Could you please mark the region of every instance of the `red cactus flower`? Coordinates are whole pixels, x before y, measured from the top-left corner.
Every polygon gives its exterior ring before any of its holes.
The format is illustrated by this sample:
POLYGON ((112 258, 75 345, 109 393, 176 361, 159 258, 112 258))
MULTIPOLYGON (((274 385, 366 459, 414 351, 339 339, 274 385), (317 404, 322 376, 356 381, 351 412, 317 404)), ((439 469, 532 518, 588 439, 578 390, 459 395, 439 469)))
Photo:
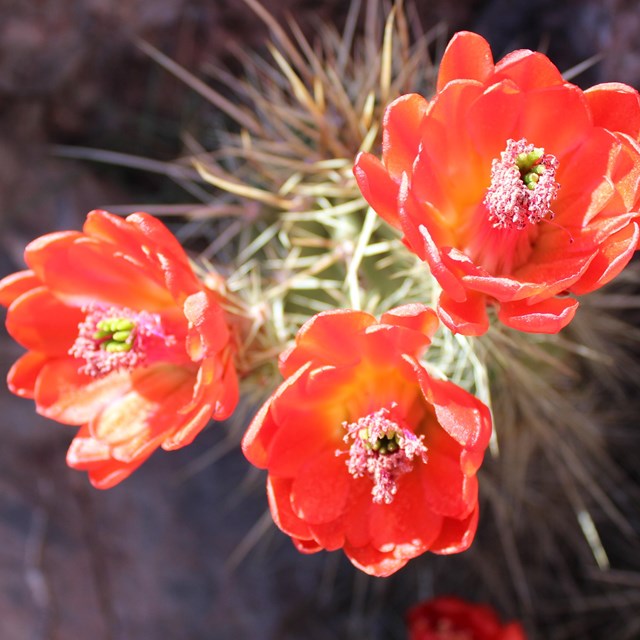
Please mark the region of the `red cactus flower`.
POLYGON ((407 615, 407 619, 409 634, 409 640, 526 640, 524 630, 519 623, 514 622, 503 625, 494 610, 485 605, 470 603, 455 597, 439 597, 420 604, 411 609, 407 615))
POLYGON ((427 346, 438 324, 435 312, 422 305, 412 303, 383 314, 380 321, 363 311, 339 310, 317 314, 302 327, 292 348, 280 358, 280 370, 286 379, 260 410, 243 438, 242 449, 251 463, 268 470, 267 491, 274 522, 290 537, 301 552, 343 549, 353 564, 371 575, 386 576, 401 568, 412 558, 429 550, 443 555, 463 551, 472 543, 478 521, 477 475, 491 432, 490 414, 485 404, 454 384, 432 377, 418 359, 427 346))
POLYGON ((498 319, 510 327, 529 332, 555 333, 571 321, 579 303, 571 296, 589 293, 613 279, 629 261, 640 239, 637 220, 640 203, 640 99, 637 91, 621 83, 600 84, 584 92, 563 79, 558 69, 542 54, 525 50, 513 52, 494 65, 488 43, 475 33, 463 32, 453 37, 441 61, 436 95, 429 101, 417 94, 401 96, 389 106, 384 117, 382 161, 365 152, 358 157, 353 171, 363 195, 382 218, 403 232, 403 242, 427 264, 442 288, 437 310, 442 321, 455 332, 478 336, 488 329, 487 307, 497 307, 498 319))
POLYGON ((70 467, 88 471, 93 486, 105 489, 121 482, 159 447, 168 450, 188 445, 211 418, 224 419, 234 411, 238 395, 231 333, 216 295, 199 284, 181 247, 165 226, 146 213, 134 213, 124 220, 101 210, 89 213, 82 232, 71 231, 48 234, 28 244, 24 254, 29 269, 0 280, 0 303, 8 307, 6 326, 12 337, 29 351, 10 368, 7 385, 15 394, 35 400, 37 412, 61 423, 81 426, 68 451, 67 461, 70 467))

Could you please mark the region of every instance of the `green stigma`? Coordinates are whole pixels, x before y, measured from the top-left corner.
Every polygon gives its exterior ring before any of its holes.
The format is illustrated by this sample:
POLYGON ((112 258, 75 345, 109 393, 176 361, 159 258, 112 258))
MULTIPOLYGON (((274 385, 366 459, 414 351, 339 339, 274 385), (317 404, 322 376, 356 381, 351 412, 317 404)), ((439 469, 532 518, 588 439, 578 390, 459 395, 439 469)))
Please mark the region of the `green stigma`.
POLYGON ((530 172, 534 166, 541 160, 544 154, 544 148, 534 148, 532 151, 519 153, 516 157, 515 161, 516 165, 523 175, 524 174, 530 172))
POLYGON ((93 336, 95 340, 101 341, 100 348, 111 353, 120 353, 130 351, 133 346, 133 332, 137 324, 133 320, 126 318, 108 318, 100 321, 96 326, 97 330, 93 336))
MULTIPOLYGON (((398 433, 392 431, 380 436, 373 441, 371 441, 367 430, 361 430, 363 431, 367 431, 367 436, 363 438, 366 447, 371 450, 379 454, 384 455, 393 453, 399 450, 400 447, 398 437, 398 433)), ((362 433, 360 435, 362 438, 362 433)))
POLYGON ((544 154, 544 149, 535 147, 532 151, 519 153, 516 157, 515 163, 520 172, 521 177, 526 187, 533 191, 540 177, 545 171, 545 167, 540 163, 544 154))

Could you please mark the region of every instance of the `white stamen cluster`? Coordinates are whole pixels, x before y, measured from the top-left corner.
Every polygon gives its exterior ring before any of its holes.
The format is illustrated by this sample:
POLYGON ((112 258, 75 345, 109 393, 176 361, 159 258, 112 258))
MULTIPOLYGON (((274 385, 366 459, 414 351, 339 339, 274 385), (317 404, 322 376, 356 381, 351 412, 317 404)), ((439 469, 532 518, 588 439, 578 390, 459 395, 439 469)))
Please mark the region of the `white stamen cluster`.
POLYGON ((555 157, 529 143, 524 138, 517 141, 508 139, 506 149, 501 154, 501 158, 492 160, 491 183, 483 201, 489 213, 489 219, 495 228, 523 230, 528 224, 535 224, 546 218, 550 220, 553 216, 550 207, 556 197, 560 186, 555 179, 558 163, 555 157))

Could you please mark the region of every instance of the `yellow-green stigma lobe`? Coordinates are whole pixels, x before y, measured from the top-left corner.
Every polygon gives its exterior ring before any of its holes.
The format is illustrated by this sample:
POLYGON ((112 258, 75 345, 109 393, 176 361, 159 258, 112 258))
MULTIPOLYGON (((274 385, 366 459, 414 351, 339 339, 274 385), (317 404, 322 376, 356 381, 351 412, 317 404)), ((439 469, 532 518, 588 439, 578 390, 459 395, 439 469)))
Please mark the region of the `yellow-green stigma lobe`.
POLYGON ((371 443, 368 436, 366 435, 362 438, 366 446, 380 455, 384 455, 393 453, 399 449, 399 438, 396 432, 393 431, 378 437, 375 441, 371 443))
POLYGON ((133 346, 134 331, 136 326, 135 321, 127 318, 109 318, 99 321, 96 326, 97 330, 93 336, 95 340, 100 341, 100 348, 111 353, 120 353, 131 350, 133 346))

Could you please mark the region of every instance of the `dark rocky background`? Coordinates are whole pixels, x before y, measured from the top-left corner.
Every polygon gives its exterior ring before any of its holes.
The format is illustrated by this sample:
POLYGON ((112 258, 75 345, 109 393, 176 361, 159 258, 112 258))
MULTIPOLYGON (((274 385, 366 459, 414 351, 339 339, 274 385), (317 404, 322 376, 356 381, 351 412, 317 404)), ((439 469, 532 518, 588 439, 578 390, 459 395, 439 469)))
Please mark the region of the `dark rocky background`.
MULTIPOLYGON (((370 583, 354 573, 340 555, 300 557, 283 537, 268 527, 257 545, 244 554, 266 508, 260 478, 251 475, 236 448, 210 465, 205 461, 228 449, 225 430, 210 429, 187 450, 155 456, 127 482, 106 493, 92 490, 84 475, 66 469, 63 456, 73 431, 35 416, 31 403, 0 392, 0 640, 255 640, 400 637, 402 609, 359 616, 360 611, 373 611, 400 579, 370 583)), ((161 160, 174 158, 181 150, 180 133, 193 125, 206 104, 132 46, 131 36, 143 37, 194 73, 210 61, 235 68, 228 44, 259 49, 267 35, 263 24, 238 0, 0 0, 0 276, 22 267, 23 246, 33 237, 53 230, 79 227, 88 209, 139 202, 184 201, 187 196, 165 178, 121 168, 62 159, 50 153, 53 143, 110 149, 161 160)), ((640 87, 640 3, 636 0, 456 0, 417 0, 425 27, 444 21, 449 33, 464 27, 479 31, 491 41, 496 58, 519 46, 543 49, 563 71, 600 52, 602 60, 574 80, 583 86, 616 79, 640 87)), ((278 18, 288 11, 311 33, 317 19, 344 20, 345 0, 265 0, 264 5, 278 18)), ((21 351, 3 335, 0 345, 0 370, 3 376, 21 351)))

